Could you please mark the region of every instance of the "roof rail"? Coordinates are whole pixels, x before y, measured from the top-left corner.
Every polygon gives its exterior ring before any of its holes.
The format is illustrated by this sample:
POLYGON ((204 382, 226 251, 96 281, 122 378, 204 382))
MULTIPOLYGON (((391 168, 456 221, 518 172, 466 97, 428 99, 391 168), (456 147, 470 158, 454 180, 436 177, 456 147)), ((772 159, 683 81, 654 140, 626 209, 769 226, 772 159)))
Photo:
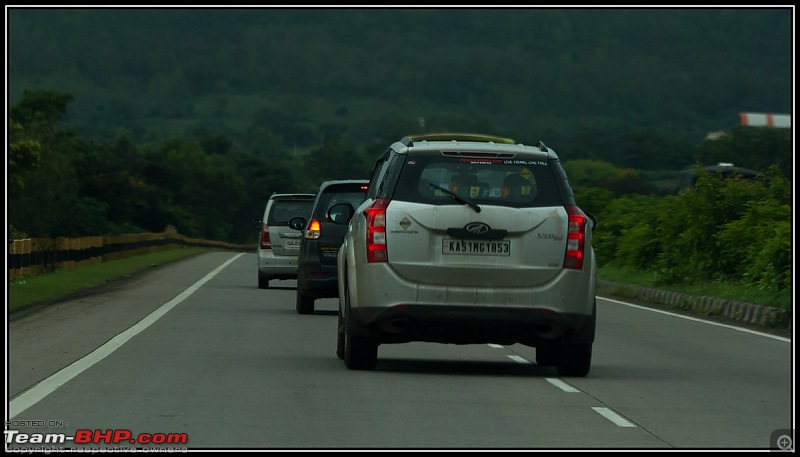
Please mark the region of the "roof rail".
POLYGON ((537 145, 543 153, 544 152, 548 152, 548 147, 540 140, 537 145))
POLYGON ((424 134, 411 135, 404 137, 402 141, 407 145, 406 140, 409 144, 415 141, 465 141, 486 142, 490 142, 506 144, 515 144, 515 140, 510 138, 502 137, 491 135, 467 133, 430 133, 424 134))

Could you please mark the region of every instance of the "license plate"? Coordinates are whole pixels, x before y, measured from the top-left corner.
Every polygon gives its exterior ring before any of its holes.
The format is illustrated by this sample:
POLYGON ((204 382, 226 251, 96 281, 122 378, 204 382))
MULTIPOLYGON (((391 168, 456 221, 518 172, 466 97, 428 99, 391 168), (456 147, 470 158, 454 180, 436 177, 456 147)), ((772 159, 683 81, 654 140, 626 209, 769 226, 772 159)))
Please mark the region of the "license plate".
POLYGON ((474 255, 497 256, 510 256, 510 250, 511 244, 509 240, 470 240, 444 239, 442 245, 442 254, 447 255, 474 255))
POLYGON ((298 239, 296 240, 285 240, 285 246, 288 247, 299 247, 300 245, 300 240, 298 239))

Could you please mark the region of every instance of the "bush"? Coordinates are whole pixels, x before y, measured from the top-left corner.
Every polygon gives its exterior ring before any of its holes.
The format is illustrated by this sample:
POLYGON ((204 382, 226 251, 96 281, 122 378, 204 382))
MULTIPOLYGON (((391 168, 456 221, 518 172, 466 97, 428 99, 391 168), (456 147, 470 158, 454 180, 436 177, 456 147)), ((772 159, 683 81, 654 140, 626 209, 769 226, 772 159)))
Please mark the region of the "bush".
POLYGON ((792 229, 791 184, 775 166, 753 180, 727 179, 705 172, 701 173, 696 186, 681 194, 661 197, 655 196, 630 195, 612 200, 598 198, 603 194, 598 191, 588 192, 586 199, 602 209, 596 216, 600 221, 593 240, 599 266, 613 265, 618 267, 656 272, 655 283, 662 285, 714 282, 721 283, 738 283, 759 288, 773 294, 781 300, 792 286, 792 229))
MULTIPOLYGON (((598 227, 594 234, 593 242, 599 265, 603 265, 613 262, 624 264, 630 262, 638 264, 638 260, 628 259, 627 255, 638 257, 642 254, 633 254, 640 248, 631 246, 629 250, 622 250, 621 246, 627 233, 636 227, 644 227, 653 222, 662 198, 654 196, 646 196, 633 194, 607 202, 600 213, 595 215, 598 219, 598 227)), ((658 246, 652 245, 647 248, 652 251, 658 246)), ((654 257, 650 257, 651 264, 654 257)))

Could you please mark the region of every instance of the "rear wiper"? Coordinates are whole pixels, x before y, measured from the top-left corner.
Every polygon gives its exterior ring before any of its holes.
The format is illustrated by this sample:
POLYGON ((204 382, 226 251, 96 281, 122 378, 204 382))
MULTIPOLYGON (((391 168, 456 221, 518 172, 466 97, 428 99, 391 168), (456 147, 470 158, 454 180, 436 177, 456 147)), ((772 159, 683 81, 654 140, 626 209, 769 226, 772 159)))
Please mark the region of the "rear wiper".
POLYGON ((474 209, 476 213, 481 212, 481 208, 474 202, 470 200, 464 198, 444 187, 438 185, 432 182, 429 182, 430 187, 445 192, 449 196, 459 202, 467 205, 474 209))

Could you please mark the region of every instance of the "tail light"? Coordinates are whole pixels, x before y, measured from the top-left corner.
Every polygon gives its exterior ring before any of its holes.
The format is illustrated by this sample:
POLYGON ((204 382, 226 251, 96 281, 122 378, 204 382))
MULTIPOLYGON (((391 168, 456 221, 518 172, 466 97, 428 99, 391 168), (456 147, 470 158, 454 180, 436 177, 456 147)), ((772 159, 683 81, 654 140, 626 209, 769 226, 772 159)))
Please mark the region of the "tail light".
POLYGON ((386 199, 377 199, 364 211, 366 218, 366 237, 367 259, 368 263, 383 262, 388 262, 388 255, 386 241, 386 209, 390 201, 386 199))
POLYGON ((271 243, 269 231, 267 223, 263 223, 262 226, 260 241, 260 245, 261 249, 271 249, 271 243))
POLYGON ((576 269, 580 270, 583 266, 585 243, 585 238, 587 218, 577 206, 565 206, 568 216, 567 246, 564 261, 564 268, 576 269))
POLYGON ((316 219, 312 219, 309 224, 305 232, 305 239, 314 240, 321 238, 321 227, 320 222, 316 219))

